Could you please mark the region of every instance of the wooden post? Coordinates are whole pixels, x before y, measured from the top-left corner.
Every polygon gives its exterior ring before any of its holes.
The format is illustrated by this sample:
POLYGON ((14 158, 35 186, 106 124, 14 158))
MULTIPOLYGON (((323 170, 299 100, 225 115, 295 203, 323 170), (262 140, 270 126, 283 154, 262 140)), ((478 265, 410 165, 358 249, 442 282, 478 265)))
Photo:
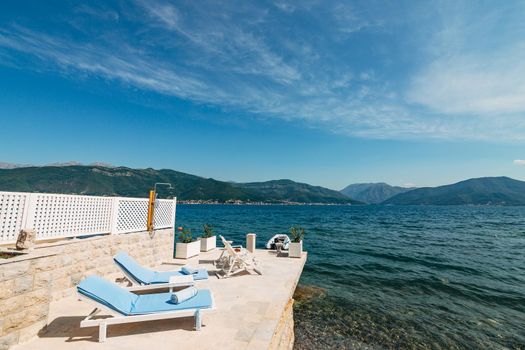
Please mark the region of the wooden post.
POLYGON ((155 190, 151 190, 149 196, 148 214, 147 223, 147 230, 151 232, 154 230, 154 214, 156 194, 155 190))

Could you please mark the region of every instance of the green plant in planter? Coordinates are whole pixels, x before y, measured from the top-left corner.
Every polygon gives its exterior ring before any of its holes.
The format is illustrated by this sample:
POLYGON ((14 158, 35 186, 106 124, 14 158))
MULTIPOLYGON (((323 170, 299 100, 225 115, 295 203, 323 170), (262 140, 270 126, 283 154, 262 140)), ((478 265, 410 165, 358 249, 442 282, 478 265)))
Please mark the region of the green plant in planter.
POLYGON ((305 235, 305 231, 304 228, 292 226, 290 229, 291 239, 292 242, 294 243, 298 243, 302 241, 305 235))
POLYGON ((208 224, 204 224, 203 227, 203 231, 202 238, 209 238, 214 236, 213 229, 213 227, 212 226, 208 224))
POLYGON ((179 233, 178 234, 178 239, 180 243, 189 243, 193 242, 191 230, 186 228, 180 227, 178 229, 179 233))

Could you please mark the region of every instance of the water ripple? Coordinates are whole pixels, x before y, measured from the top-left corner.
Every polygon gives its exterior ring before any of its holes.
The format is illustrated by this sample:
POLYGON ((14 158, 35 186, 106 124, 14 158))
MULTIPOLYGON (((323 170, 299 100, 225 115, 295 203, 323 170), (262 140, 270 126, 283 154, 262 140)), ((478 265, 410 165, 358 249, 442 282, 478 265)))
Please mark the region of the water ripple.
POLYGON ((296 349, 344 349, 525 349, 525 207, 489 207, 463 206, 443 207, 421 206, 207 206, 179 206, 177 212, 177 225, 185 224, 198 232, 203 223, 213 223, 217 232, 243 244, 246 232, 257 232, 258 247, 263 247, 265 241, 275 233, 286 232, 289 225, 298 224, 306 228, 307 234, 304 244, 310 255, 301 279, 301 285, 316 285, 326 289, 326 296, 299 303, 295 308, 296 349))

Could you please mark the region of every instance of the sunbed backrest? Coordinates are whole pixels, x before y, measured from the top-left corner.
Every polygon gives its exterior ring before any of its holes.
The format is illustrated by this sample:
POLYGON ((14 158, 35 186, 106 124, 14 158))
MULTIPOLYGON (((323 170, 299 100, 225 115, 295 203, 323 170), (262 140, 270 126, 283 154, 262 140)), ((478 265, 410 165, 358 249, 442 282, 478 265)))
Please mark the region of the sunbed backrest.
POLYGON ((229 254, 233 257, 236 257, 237 255, 237 254, 229 242, 224 239, 225 238, 221 236, 222 241, 229 254))
POLYGON ((145 268, 125 252, 120 252, 113 257, 114 261, 123 269, 136 280, 142 284, 149 284, 154 277, 155 272, 146 268, 145 268))
POLYGON ((122 288, 117 285, 98 276, 93 275, 87 277, 78 284, 77 287, 78 292, 83 295, 124 315, 129 315, 136 300, 137 300, 138 296, 122 288))

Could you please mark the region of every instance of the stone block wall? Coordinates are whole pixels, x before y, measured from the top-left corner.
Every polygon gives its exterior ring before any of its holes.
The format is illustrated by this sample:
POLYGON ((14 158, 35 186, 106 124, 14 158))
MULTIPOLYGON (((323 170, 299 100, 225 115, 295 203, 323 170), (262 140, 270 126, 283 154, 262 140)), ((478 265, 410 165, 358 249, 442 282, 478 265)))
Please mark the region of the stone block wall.
POLYGON ((112 259, 113 255, 122 250, 127 252, 145 266, 157 266, 173 257, 174 236, 173 229, 156 230, 153 236, 146 232, 100 236, 83 239, 77 239, 39 246, 29 254, 9 259, 0 259, 0 350, 7 349, 13 345, 30 339, 46 326, 50 302, 74 295, 76 284, 87 275, 95 274, 107 277, 116 276, 119 272, 112 259))
POLYGON ((270 346, 270 350, 292 350, 294 345, 294 329, 293 306, 294 300, 290 299, 282 313, 279 323, 275 332, 272 339, 270 346))

